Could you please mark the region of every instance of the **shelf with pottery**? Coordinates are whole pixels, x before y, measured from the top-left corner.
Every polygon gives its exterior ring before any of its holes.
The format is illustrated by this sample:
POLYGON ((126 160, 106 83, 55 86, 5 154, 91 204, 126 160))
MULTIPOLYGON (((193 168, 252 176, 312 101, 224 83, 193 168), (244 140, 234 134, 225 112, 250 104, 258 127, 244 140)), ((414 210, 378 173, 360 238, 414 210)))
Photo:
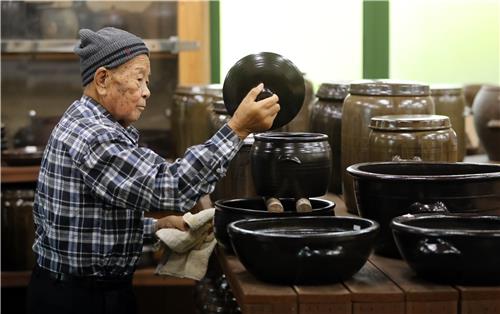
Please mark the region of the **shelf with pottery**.
MULTIPOLYGON (((459 314, 480 313, 500 313, 500 286, 475 287, 471 286, 444 285, 427 282, 416 277, 413 272, 403 260, 395 259, 372 255, 362 269, 351 278, 340 283, 314 286, 276 285, 268 284, 258 280, 245 269, 236 256, 223 250, 220 246, 216 251, 218 259, 241 309, 243 314, 278 313, 282 314, 291 313, 303 314, 352 313, 384 313, 388 314, 397 313, 417 314, 422 313, 455 313, 459 314)), ((337 216, 348 215, 342 199, 336 195, 328 194, 323 197, 333 201, 337 204, 335 211, 337 216)))

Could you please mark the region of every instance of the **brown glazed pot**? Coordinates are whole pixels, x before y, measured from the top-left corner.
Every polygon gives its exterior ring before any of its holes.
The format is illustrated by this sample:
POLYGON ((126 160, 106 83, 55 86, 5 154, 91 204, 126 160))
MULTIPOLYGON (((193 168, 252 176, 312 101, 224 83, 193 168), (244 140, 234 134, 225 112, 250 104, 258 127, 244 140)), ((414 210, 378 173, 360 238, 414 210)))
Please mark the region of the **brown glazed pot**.
POLYGON ((269 132, 255 135, 255 140, 251 150, 251 170, 256 192, 259 196, 291 198, 305 198, 321 196, 327 193, 331 170, 331 151, 327 135, 315 133, 303 133, 269 132))
POLYGON ((174 94, 174 99, 172 111, 170 118, 172 122, 172 132, 174 136, 176 149, 176 157, 180 157, 184 156, 186 149, 191 146, 201 144, 207 140, 210 136, 208 123, 209 107, 215 99, 222 99, 222 87, 216 83, 211 85, 178 85, 174 94))
POLYGON ((348 93, 349 85, 347 82, 333 82, 331 83, 322 83, 320 86, 316 95, 317 99, 312 103, 310 113, 310 128, 311 132, 320 133, 328 135, 328 139, 332 152, 332 174, 330 180, 330 185, 329 190, 337 195, 342 193, 341 151, 341 134, 342 110, 343 102, 348 93))
POLYGON ((354 196, 353 181, 346 171, 347 167, 354 164, 369 161, 368 153, 369 127, 371 118, 375 116, 401 114, 434 114, 434 104, 430 94, 429 86, 417 83, 386 80, 368 80, 350 83, 350 93, 344 100, 342 117, 341 146, 341 154, 343 189, 343 197, 349 212, 356 214, 357 212, 354 196))
POLYGON ((451 127, 450 120, 447 116, 437 115, 388 115, 386 116, 378 116, 371 119, 370 127, 371 131, 369 135, 369 160, 374 161, 411 160, 457 162, 457 139, 455 133, 451 127))
POLYGON ((473 113, 475 128, 482 144, 487 153, 488 157, 491 161, 500 161, 500 86, 483 86, 475 97, 472 109, 473 113))
POLYGON ((485 215, 500 215, 500 165, 471 163, 421 162, 370 162, 352 165, 347 170, 354 179, 357 204, 360 216, 377 221, 380 225, 380 234, 375 247, 375 253, 393 257, 399 257, 399 253, 394 242, 389 225, 393 218, 410 213, 441 212, 478 214, 485 215))
POLYGON ((466 141, 465 126, 465 99, 462 87, 450 85, 435 85, 431 87, 431 95, 435 104, 435 113, 438 115, 448 116, 451 122, 451 126, 455 132, 457 137, 457 161, 463 161, 465 154, 465 145, 466 141))
POLYGON ((464 86, 464 94, 466 102, 466 104, 468 107, 472 107, 474 100, 477 94, 481 88, 484 84, 468 84, 464 86))

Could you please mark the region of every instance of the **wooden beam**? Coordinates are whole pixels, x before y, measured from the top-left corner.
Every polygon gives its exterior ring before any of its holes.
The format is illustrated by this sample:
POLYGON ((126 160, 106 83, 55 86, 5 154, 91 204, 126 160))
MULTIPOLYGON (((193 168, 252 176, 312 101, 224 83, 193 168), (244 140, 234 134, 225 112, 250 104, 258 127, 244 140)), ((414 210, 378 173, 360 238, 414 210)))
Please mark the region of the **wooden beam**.
POLYGON ((210 78, 211 74, 210 69, 210 10, 208 1, 178 1, 178 36, 180 41, 197 41, 200 47, 196 50, 179 52, 179 85, 194 84, 206 84, 210 83, 210 78))

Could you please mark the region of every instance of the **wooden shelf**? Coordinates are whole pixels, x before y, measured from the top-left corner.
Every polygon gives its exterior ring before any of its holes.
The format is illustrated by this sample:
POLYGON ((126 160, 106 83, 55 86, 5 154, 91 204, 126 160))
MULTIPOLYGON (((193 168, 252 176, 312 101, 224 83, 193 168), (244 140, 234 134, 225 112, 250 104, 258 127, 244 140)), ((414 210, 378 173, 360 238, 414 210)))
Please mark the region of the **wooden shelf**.
POLYGON ((40 166, 23 166, 17 167, 1 166, 1 183, 16 183, 35 182, 37 181, 40 168, 40 166))
MULTIPOLYGON (((151 267, 136 270, 134 274, 133 283, 134 286, 152 287, 167 286, 194 286, 197 281, 190 279, 179 278, 168 276, 163 276, 155 275, 154 272, 155 268, 151 267)), ((29 282, 31 274, 31 270, 26 270, 22 271, 1 271, 1 287, 5 288, 26 287, 29 282)))

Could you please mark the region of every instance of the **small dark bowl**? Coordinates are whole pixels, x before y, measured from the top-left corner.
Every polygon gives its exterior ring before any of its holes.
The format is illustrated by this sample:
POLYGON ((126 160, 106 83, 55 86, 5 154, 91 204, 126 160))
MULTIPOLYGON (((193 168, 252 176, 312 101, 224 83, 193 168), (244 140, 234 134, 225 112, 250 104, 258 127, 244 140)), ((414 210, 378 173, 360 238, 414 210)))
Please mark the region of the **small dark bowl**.
POLYGON ((376 222, 366 219, 354 217, 289 217, 287 218, 274 218, 243 220, 231 223, 228 229, 234 251, 247 270, 258 279, 267 282, 277 284, 325 284, 337 282, 349 278, 361 269, 371 252, 379 226, 376 222))
POLYGON ((449 284, 474 285, 500 285, 500 216, 455 215, 419 214, 417 215, 407 215, 396 217, 391 224, 395 241, 402 256, 418 276, 430 281, 449 284))
POLYGON ((472 213, 484 215, 500 215, 500 165, 471 163, 421 162, 373 162, 352 165, 346 169, 354 178, 354 186, 357 208, 360 216, 380 222, 381 234, 374 249, 377 254, 393 257, 400 257, 399 253, 393 239, 389 225, 394 217, 410 213, 415 214, 429 212, 472 213))
POLYGON ((220 200, 215 202, 214 226, 214 233, 219 245, 230 252, 232 251, 230 239, 227 230, 227 226, 232 222, 243 219, 280 217, 324 216, 334 216, 334 211, 335 203, 327 200, 312 198, 310 200, 313 210, 310 212, 297 212, 295 208, 295 199, 280 199, 285 211, 283 213, 267 211, 264 199, 259 197, 254 198, 248 198, 225 200, 220 200))

